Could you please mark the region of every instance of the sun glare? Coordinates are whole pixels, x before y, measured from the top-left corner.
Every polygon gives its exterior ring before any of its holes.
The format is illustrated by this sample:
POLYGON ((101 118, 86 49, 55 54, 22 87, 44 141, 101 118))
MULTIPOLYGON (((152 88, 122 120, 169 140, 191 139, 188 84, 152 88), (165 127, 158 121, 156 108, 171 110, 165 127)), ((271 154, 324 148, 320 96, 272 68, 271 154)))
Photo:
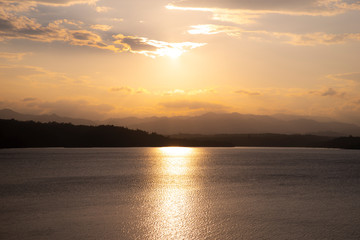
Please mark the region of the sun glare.
POLYGON ((184 147, 163 147, 158 149, 160 157, 161 171, 160 183, 155 192, 157 203, 155 214, 155 229, 153 232, 153 239, 190 239, 193 233, 193 228, 194 224, 193 220, 188 214, 194 212, 194 201, 191 197, 192 190, 189 187, 189 183, 196 184, 196 183, 191 174, 192 168, 193 155, 196 153, 196 149, 184 147))
POLYGON ((189 169, 190 157, 193 151, 193 149, 192 148, 180 147, 163 147, 165 148, 160 148, 160 150, 164 158, 163 159, 163 170, 165 174, 168 174, 173 176, 178 175, 185 175, 188 171, 189 169))
POLYGON ((182 147, 164 147, 159 150, 165 155, 169 157, 185 157, 189 155, 190 155, 193 150, 192 148, 182 147))
POLYGON ((181 49, 175 48, 168 48, 164 50, 164 55, 165 55, 173 59, 175 59, 179 57, 183 54, 183 51, 181 49))

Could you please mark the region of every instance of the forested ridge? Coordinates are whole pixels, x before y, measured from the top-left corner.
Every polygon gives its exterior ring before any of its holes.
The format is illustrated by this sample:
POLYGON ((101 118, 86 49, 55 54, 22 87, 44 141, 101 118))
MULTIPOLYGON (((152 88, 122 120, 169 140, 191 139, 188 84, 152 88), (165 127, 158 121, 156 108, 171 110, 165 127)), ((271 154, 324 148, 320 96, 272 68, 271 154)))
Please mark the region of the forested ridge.
POLYGON ((208 135, 181 135, 165 136, 140 130, 136 130, 110 125, 91 126, 79 125, 75 125, 68 123, 59 123, 55 122, 43 123, 31 121, 4 120, 0 119, 0 148, 56 147, 150 147, 173 146, 206 147, 230 147, 234 146, 261 147, 322 147, 337 148, 360 149, 360 137, 342 137, 338 138, 325 136, 305 135, 267 134, 230 134, 208 135))
POLYGON ((54 122, 44 123, 30 121, 4 120, 0 120, 0 148, 43 147, 148 147, 171 146, 232 146, 228 143, 209 140, 205 141, 181 139, 173 139, 154 133, 150 133, 140 130, 134 130, 123 127, 108 125, 93 126, 75 125, 68 123, 58 123, 54 122))

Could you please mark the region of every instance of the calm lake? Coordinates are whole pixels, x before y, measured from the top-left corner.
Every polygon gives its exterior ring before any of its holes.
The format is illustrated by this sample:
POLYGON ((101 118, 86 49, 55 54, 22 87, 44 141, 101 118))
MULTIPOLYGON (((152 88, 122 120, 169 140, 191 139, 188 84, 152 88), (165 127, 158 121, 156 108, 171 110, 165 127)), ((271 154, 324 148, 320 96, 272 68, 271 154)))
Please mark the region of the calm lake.
POLYGON ((303 239, 360 239, 360 151, 329 149, 272 148, 140 148, 60 149, 0 149, 1 180, 0 185, 0 239, 62 239, 110 239, 303 239))

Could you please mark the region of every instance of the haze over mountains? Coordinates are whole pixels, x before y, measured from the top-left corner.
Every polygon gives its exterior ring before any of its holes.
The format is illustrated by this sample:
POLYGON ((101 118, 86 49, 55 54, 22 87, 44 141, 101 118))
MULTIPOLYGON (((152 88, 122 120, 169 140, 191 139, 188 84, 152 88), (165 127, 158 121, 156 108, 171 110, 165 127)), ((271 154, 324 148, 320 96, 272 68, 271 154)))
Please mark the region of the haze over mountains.
POLYGON ((50 122, 67 123, 71 123, 77 125, 95 125, 99 124, 94 121, 89 120, 85 119, 81 119, 65 117, 61 117, 55 114, 47 115, 42 115, 22 114, 9 109, 3 109, 1 110, 0 111, 0 119, 13 119, 21 121, 30 121, 30 120, 43 123, 50 122))
POLYGON ((61 117, 55 114, 49 115, 30 115, 18 113, 8 109, 4 109, 0 111, 0 119, 14 119, 23 121, 30 120, 41 122, 62 122, 71 123, 77 125, 94 125, 107 124, 127 127, 131 129, 140 129, 150 132, 154 132, 165 135, 181 134, 202 134, 206 135, 215 134, 237 134, 260 133, 297 134, 311 134, 329 136, 345 136, 349 135, 360 136, 360 126, 344 123, 332 121, 328 118, 321 121, 298 116, 284 115, 264 116, 266 115, 253 115, 234 113, 207 113, 199 116, 163 117, 157 117, 139 118, 133 117, 108 119, 104 121, 95 121, 84 119, 78 119, 65 117, 61 117))

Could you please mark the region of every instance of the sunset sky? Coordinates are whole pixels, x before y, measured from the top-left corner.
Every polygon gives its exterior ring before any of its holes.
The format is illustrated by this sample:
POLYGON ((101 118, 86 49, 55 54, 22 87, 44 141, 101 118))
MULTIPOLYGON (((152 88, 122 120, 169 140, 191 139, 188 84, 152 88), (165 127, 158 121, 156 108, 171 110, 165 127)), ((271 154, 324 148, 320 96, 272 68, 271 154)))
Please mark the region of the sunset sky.
POLYGON ((279 113, 312 116, 322 116, 353 123, 360 123, 360 1, 348 0, 187 0, 180 1, 164 0, 44 0, 24 1, 0 0, 0 109, 9 108, 22 113, 41 114, 55 113, 62 116, 98 119, 114 117, 199 115, 208 112, 233 112, 268 115, 279 113))

